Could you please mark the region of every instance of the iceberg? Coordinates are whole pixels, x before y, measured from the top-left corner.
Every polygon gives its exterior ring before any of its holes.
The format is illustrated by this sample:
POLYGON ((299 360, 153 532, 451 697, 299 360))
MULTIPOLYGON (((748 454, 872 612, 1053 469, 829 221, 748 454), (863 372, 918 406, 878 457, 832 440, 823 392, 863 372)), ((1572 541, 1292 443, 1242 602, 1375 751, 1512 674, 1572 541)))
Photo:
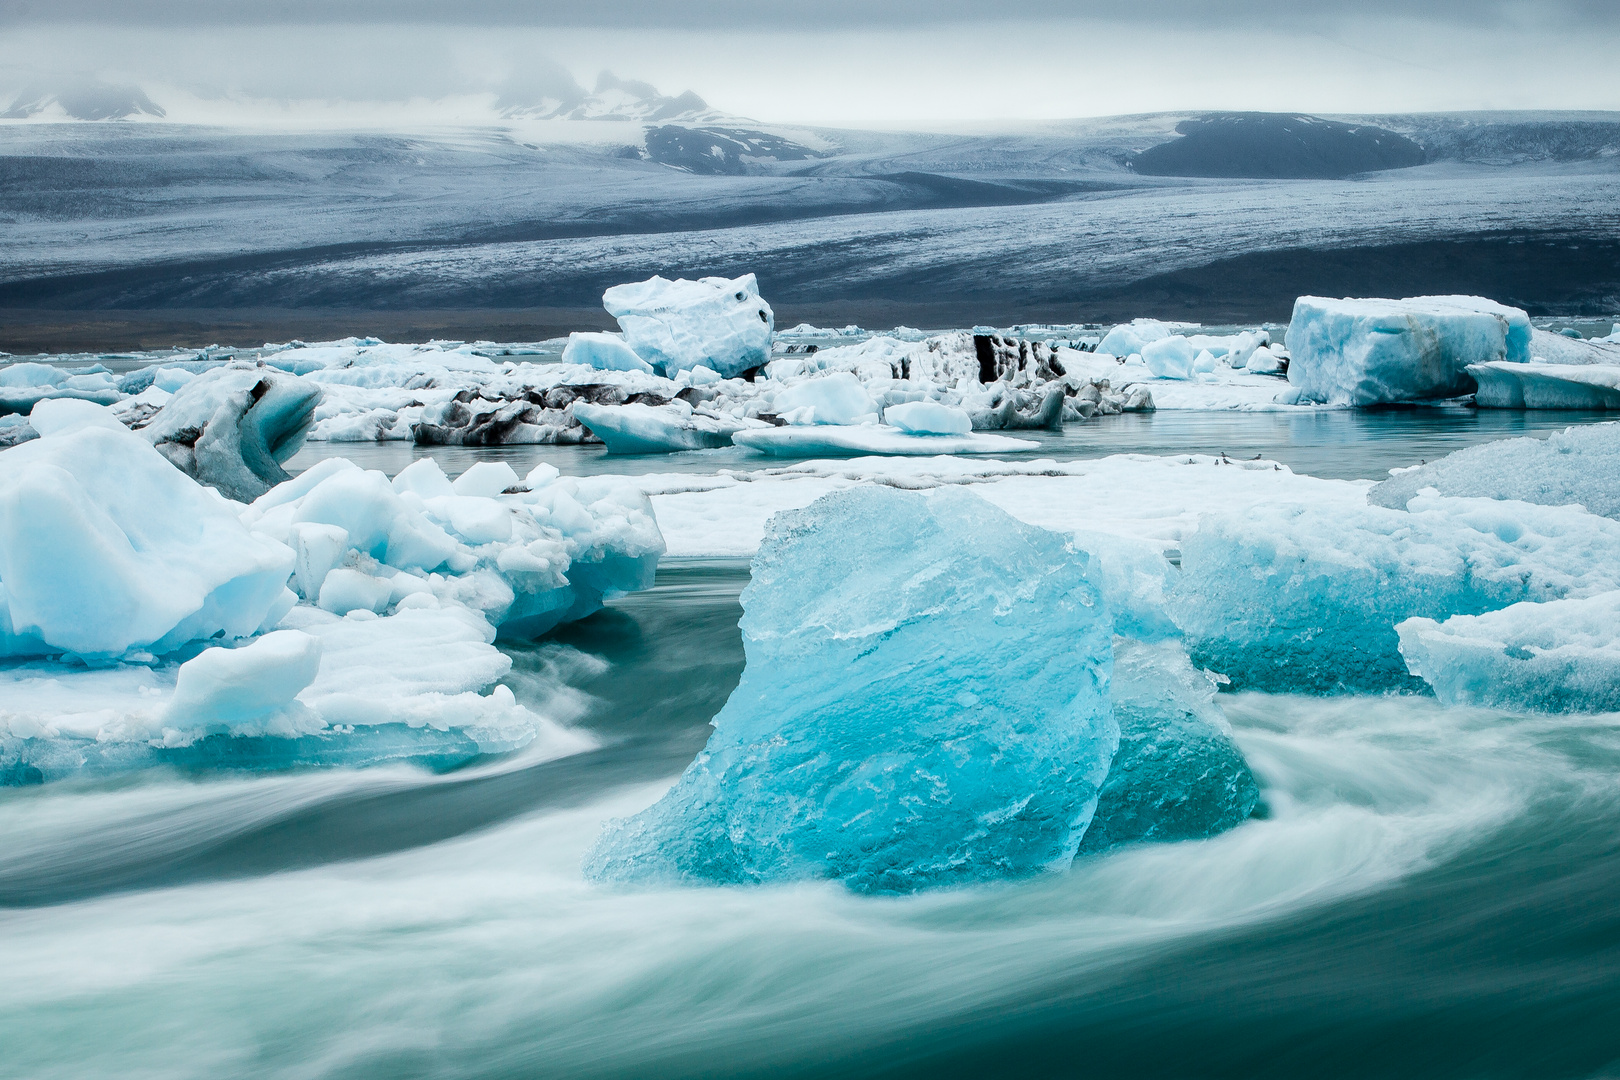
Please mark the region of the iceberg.
POLYGON ((608 406, 578 402, 571 408, 579 421, 601 440, 611 454, 650 454, 731 446, 734 432, 750 427, 764 428, 763 422, 725 417, 696 410, 678 398, 663 406, 639 404, 608 406))
POLYGON ((746 668, 705 749, 661 801, 634 817, 609 824, 584 861, 587 876, 600 881, 681 880, 722 884, 832 878, 859 892, 894 893, 1065 869, 1074 858, 1119 742, 1107 695, 1112 652, 1110 620, 1096 588, 1086 580, 1087 559, 1057 535, 1019 522, 970 493, 944 489, 930 497, 877 486, 838 491, 773 519, 742 597, 746 668))
POLYGON ((312 424, 323 393, 319 385, 260 364, 234 363, 196 375, 179 387, 170 400, 141 429, 146 438, 180 470, 236 501, 250 502, 289 477, 281 465, 300 448, 312 424))
POLYGON ((1096 348, 1096 352, 1122 358, 1135 354, 1141 354, 1147 345, 1171 337, 1174 332, 1171 326, 1157 320, 1137 319, 1131 323, 1115 326, 1101 339, 1096 348))
POLYGON ((579 364, 603 370, 638 371, 651 373, 654 369, 639 356, 620 338, 612 334, 592 332, 576 332, 571 334, 562 355, 562 363, 567 364, 579 364))
POLYGON ((111 659, 137 649, 162 654, 195 640, 246 637, 286 611, 286 583, 294 568, 294 551, 276 540, 249 532, 230 505, 174 468, 149 442, 114 423, 56 427, 40 438, 0 452, 0 656, 23 656, 71 653, 86 659, 111 659))
POLYGON ((876 422, 878 406, 867 393, 862 383, 853 373, 835 372, 823 376, 811 378, 776 392, 773 399, 775 413, 790 423, 848 425, 876 422))
POLYGON ((294 630, 279 630, 264 635, 239 648, 209 648, 179 667, 174 693, 167 706, 165 724, 177 728, 224 730, 268 717, 292 706, 298 694, 314 681, 321 662, 320 641, 313 636, 294 630))
POLYGON ((109 406, 125 398, 116 377, 99 365, 88 371, 73 372, 38 362, 22 362, 0 365, 0 415, 29 413, 40 401, 56 399, 81 400, 109 406))
POLYGON ((1036 441, 989 434, 951 435, 916 435, 891 427, 868 424, 855 426, 820 425, 759 428, 737 431, 731 436, 734 444, 771 456, 845 456, 866 455, 929 456, 945 454, 991 454, 1036 451, 1042 445, 1036 441))
POLYGON ((1477 383, 1475 403, 1483 408, 1620 410, 1620 365, 1582 365, 1536 362, 1526 363, 1492 362, 1469 366, 1468 373, 1477 383))
POLYGON ((505 463, 479 463, 452 484, 432 459, 420 459, 390 482, 383 473, 331 458, 267 493, 245 510, 241 518, 256 531, 279 540, 298 553, 295 580, 304 598, 335 614, 359 611, 381 612, 420 592, 479 611, 506 638, 532 638, 598 610, 606 598, 649 587, 665 546, 646 495, 615 476, 564 480, 548 464, 535 468, 521 482, 505 463))
POLYGON ((1620 590, 1583 598, 1518 604, 1477 616, 1458 615, 1441 622, 1417 617, 1398 624, 1400 648, 1412 673, 1427 682, 1441 702, 1545 713, 1620 711, 1620 590))
POLYGON ((626 345, 661 374, 668 376, 702 365, 730 378, 769 363, 775 318, 769 305, 759 296, 756 278, 752 273, 736 279, 709 277, 694 281, 679 279, 672 281, 656 276, 645 281, 607 288, 602 298, 605 309, 619 321, 626 345))
POLYGON ((1373 505, 1402 509, 1423 490, 1433 488, 1441 495, 1512 500, 1551 506, 1578 504, 1592 513, 1620 520, 1620 421, 1568 428, 1545 439, 1528 437, 1496 441, 1460 450, 1427 464, 1397 471, 1368 491, 1367 500, 1373 505))
POLYGON ((884 422, 907 434, 920 435, 970 435, 972 431, 972 420, 964 410, 929 401, 911 401, 888 406, 884 412, 884 422))
MULTIPOLYGON (((1173 335, 1144 345, 1140 352, 1141 358, 1155 377, 1183 380, 1193 377, 1199 353, 1187 338, 1177 335, 1173 335)), ((1215 367, 1211 356, 1211 362, 1204 370, 1212 371, 1215 367)))
POLYGON ((1194 662, 1230 676, 1234 687, 1278 691, 1376 691, 1422 689, 1401 658, 1395 624, 1413 616, 1443 619, 1455 614, 1476 614, 1523 601, 1544 601, 1590 595, 1620 586, 1620 523, 1573 507, 1549 507, 1520 502, 1424 495, 1411 500, 1406 511, 1374 507, 1290 505, 1257 506, 1240 513, 1208 515, 1182 544, 1182 573, 1171 600, 1171 611, 1185 633, 1194 662))
POLYGON ((1526 312, 1477 297, 1449 296, 1401 299, 1330 299, 1307 296, 1297 299, 1285 340, 1291 358, 1287 376, 1303 401, 1352 406, 1453 397, 1473 392, 1476 384, 1468 366, 1497 361, 1528 362, 1531 328, 1526 312))
POLYGON ((1203 839, 1228 830, 1248 819, 1259 801, 1259 787, 1245 759, 1232 741, 1230 727, 1216 701, 1215 682, 1192 666, 1179 641, 1146 642, 1116 636, 1110 694, 1114 715, 1120 729, 1120 744, 1100 794, 1096 810, 1078 851, 1082 855, 1099 853, 1122 844, 1203 839))

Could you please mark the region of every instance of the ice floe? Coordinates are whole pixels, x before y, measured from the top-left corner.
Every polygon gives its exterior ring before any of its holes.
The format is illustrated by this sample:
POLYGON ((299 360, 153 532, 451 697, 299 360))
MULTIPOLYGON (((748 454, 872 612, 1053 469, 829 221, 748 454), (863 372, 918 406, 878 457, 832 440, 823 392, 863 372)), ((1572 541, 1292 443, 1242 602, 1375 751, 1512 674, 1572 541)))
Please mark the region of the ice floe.
POLYGON ((1400 649, 1412 673, 1423 678, 1443 703, 1488 706, 1512 710, 1556 713, 1620 711, 1620 590, 1593 596, 1540 603, 1524 602, 1482 615, 1457 615, 1440 622, 1425 618, 1411 618, 1398 625, 1400 649))

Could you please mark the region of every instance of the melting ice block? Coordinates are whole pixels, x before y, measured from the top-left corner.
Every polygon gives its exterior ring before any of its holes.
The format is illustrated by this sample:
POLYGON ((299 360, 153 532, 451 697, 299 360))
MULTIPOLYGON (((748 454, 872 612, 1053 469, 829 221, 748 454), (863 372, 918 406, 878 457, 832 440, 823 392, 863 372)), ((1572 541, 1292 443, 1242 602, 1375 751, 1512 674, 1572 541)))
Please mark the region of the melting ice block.
POLYGON ((1399 624, 1400 648, 1412 673, 1425 679, 1442 703, 1480 705, 1513 710, 1557 713, 1620 711, 1620 590, 1584 598, 1519 604, 1478 616, 1455 616, 1442 622, 1417 617, 1399 624))
POLYGON ((867 393, 860 379, 850 372, 836 372, 825 376, 810 378, 776 392, 773 409, 791 423, 845 425, 876 422, 878 406, 867 393))
MULTIPOLYGON (((1173 335, 1144 345, 1140 352, 1143 361, 1156 377, 1182 380, 1192 378, 1199 353, 1185 336, 1173 335)), ((1214 365, 1212 361, 1205 370, 1213 370, 1214 365)))
POLYGON ((1418 467, 1401 470, 1368 491, 1369 504, 1401 509, 1422 490, 1433 487, 1442 495, 1508 499, 1553 506, 1579 504, 1593 513, 1620 520, 1620 422, 1568 428, 1545 439, 1528 437, 1503 440, 1469 447, 1418 467))
POLYGON ((1541 601, 1589 595, 1620 587, 1620 523, 1570 507, 1547 507, 1522 502, 1418 496, 1407 510, 1289 505, 1250 508, 1242 514, 1208 515, 1182 544, 1182 573, 1171 608, 1186 634, 1194 661, 1230 676, 1236 687, 1281 691, 1418 689, 1399 653, 1395 623, 1414 616, 1437 618, 1484 612, 1526 600, 1541 601))
POLYGON ((575 417, 603 441, 610 454, 650 454, 731 446, 733 433, 748 427, 764 427, 761 422, 694 413, 686 402, 676 399, 663 406, 651 406, 638 403, 610 406, 577 402, 572 406, 575 417))
POLYGON ((312 424, 322 393, 320 385, 259 364, 243 362, 208 371, 187 381, 141 432, 179 469, 235 500, 249 503, 289 477, 280 465, 299 450, 312 424))
POLYGON ((586 858, 587 875, 600 880, 675 879, 723 883, 836 878, 857 891, 894 893, 1065 868, 1075 855, 1119 740, 1108 702, 1110 618, 1085 574, 1087 559, 1056 534, 1023 524, 970 493, 945 489, 930 497, 881 487, 858 487, 773 518, 742 599, 746 667, 740 685, 717 717, 709 744, 665 797, 637 816, 610 824, 586 858))
POLYGON ((889 406, 884 411, 884 422, 908 434, 923 435, 970 435, 972 431, 972 418, 962 409, 930 401, 923 400, 905 402, 889 406))
POLYGON ((173 698, 169 702, 166 721, 178 729, 207 730, 217 724, 221 729, 263 717, 291 706, 297 695, 314 681, 322 659, 319 640, 297 630, 282 630, 267 634, 238 649, 210 648, 180 666, 173 698))
POLYGON ((573 332, 561 357, 564 364, 580 364, 603 370, 636 371, 651 373, 653 368, 620 338, 612 334, 593 332, 573 332))
POLYGON ((295 555, 289 547, 245 529, 230 505, 177 470, 144 439, 120 428, 91 425, 70 429, 0 452, 0 655, 39 655, 69 652, 91 659, 117 657, 135 648, 164 653, 193 640, 251 635, 272 612, 279 618, 295 555))
POLYGON ((1170 326, 1156 320, 1138 318, 1131 323, 1114 326, 1097 345, 1096 352, 1122 358, 1135 354, 1141 354, 1148 345, 1154 342, 1169 338, 1174 332, 1170 326))
POLYGON ((1489 362, 1470 366, 1468 371, 1478 384, 1475 399, 1479 407, 1513 409, 1620 409, 1620 364, 1586 365, 1547 363, 1536 361, 1528 363, 1489 362))
POLYGON ((1469 365, 1498 361, 1528 362, 1531 329, 1527 313, 1479 297, 1449 296, 1400 299, 1330 299, 1308 296, 1297 299, 1285 341, 1291 357, 1287 376, 1305 401, 1352 406, 1459 396, 1475 390, 1475 378, 1467 373, 1469 365))
POLYGON ((610 288, 603 295, 604 308, 618 320, 627 345, 662 374, 673 377, 678 371, 704 366, 730 378, 769 362, 775 319, 769 305, 759 296, 755 275, 749 274, 734 280, 714 277, 697 280, 654 278, 610 288))

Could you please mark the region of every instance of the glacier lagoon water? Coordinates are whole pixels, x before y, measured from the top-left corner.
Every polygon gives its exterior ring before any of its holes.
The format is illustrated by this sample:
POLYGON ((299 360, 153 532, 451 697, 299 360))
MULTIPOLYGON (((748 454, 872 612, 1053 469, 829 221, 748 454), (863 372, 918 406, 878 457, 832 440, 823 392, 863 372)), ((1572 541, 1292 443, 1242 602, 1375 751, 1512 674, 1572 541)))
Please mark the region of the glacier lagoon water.
POLYGON ((402 768, 195 780, 164 774, 0 792, 0 927, 9 977, 0 982, 0 1076, 446 1076, 983 1075, 1531 1077, 1605 1075, 1620 1055, 1620 911, 1612 901, 1620 882, 1620 725, 1613 716, 1527 720, 1415 698, 1227 695, 1223 704, 1260 782, 1268 814, 1206 842, 1136 847, 1085 858, 1064 876, 900 898, 861 898, 836 885, 606 891, 583 882, 578 861, 604 821, 650 805, 699 748, 742 667, 738 603, 746 562, 668 564, 655 587, 516 654, 519 697, 554 709, 561 678, 582 723, 606 737, 602 750, 540 765, 501 760, 437 776, 402 768))
MULTIPOLYGON (((1336 479, 1386 479, 1389 469, 1431 460, 1478 443, 1523 436, 1546 436, 1576 424, 1612 421, 1615 414, 1598 411, 1522 411, 1430 407, 1286 413, 1162 411, 1150 414, 1123 414, 1067 426, 1063 432, 1016 431, 1016 437, 1040 441, 1041 449, 1019 456, 1063 460, 1088 459, 1123 453, 1201 453, 1276 460, 1298 472, 1336 479)), ((308 443, 286 466, 295 474, 328 457, 347 457, 364 467, 394 474, 422 456, 432 456, 453 476, 480 460, 505 460, 521 475, 540 462, 553 463, 564 475, 672 473, 712 473, 720 469, 775 469, 809 457, 769 457, 736 448, 641 456, 608 455, 602 446, 520 446, 497 448, 417 447, 408 443, 326 443, 308 443)))
MULTIPOLYGON (((743 668, 737 595, 749 577, 744 560, 667 563, 657 585, 514 655, 517 695, 602 735, 602 749, 562 760, 484 759, 440 773, 402 767, 249 775, 163 771, 0 792, 0 932, 10 977, 0 982, 0 1076, 328 1076, 1067 1075, 1148 1076, 1611 1076, 1620 1060, 1620 792, 1620 720, 1613 716, 1530 720, 1413 697, 1222 695, 1237 743, 1258 777, 1265 814, 1209 841, 1134 847, 1082 859, 1065 876, 901 898, 855 897, 836 885, 610 891, 583 882, 578 866, 604 821, 650 806, 699 750, 743 668)), ((1049 457, 1200 450, 1275 457, 1302 472, 1361 478, 1483 440, 1546 432, 1601 416, 1409 410, 1305 416, 1158 414, 1077 426, 1042 449, 1049 457)), ((452 474, 477 460, 554 461, 570 471, 711 471, 743 461, 605 458, 597 448, 434 451, 452 474)), ((333 444, 310 449, 395 472, 417 454, 410 446, 333 444)))

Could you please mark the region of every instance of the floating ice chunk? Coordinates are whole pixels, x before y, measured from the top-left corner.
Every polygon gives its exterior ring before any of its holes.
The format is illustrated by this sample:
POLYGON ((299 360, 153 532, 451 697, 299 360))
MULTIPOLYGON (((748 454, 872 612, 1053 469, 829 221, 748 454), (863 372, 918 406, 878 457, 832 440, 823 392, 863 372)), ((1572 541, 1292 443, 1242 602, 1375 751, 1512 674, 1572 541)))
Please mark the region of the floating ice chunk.
POLYGON ((577 402, 572 407, 575 416, 605 444, 610 454, 650 454, 731 446, 733 432, 751 426, 764 426, 756 421, 747 421, 695 414, 685 402, 673 401, 667 405, 655 407, 637 403, 618 406, 606 406, 577 402))
POLYGON ((828 425, 849 425, 875 422, 877 418, 877 405, 867 393, 863 384, 853 373, 836 372, 827 375, 808 379, 779 391, 775 395, 773 407, 780 416, 803 410, 811 410, 803 422, 828 425))
POLYGON ((772 456, 849 456, 870 454, 909 456, 929 456, 943 454, 992 454, 1036 451, 1042 445, 1036 441, 989 434, 953 435, 914 435, 885 426, 869 425, 851 426, 815 425, 740 430, 732 436, 734 444, 772 456))
POLYGON ((1532 333, 1529 349, 1531 359, 1537 362, 1558 365, 1620 365, 1620 348, 1613 343, 1602 339, 1591 341, 1580 338, 1578 334, 1573 338, 1536 329, 1532 333))
POLYGON ((1532 409, 1620 409, 1620 365, 1583 365, 1493 362, 1469 366, 1467 373, 1477 381, 1476 404, 1486 408, 1532 409))
POLYGON ((1240 824, 1250 816, 1259 798, 1258 785, 1247 763, 1232 741, 1230 727, 1215 700, 1215 683, 1192 666, 1179 642, 1146 643, 1116 636, 1110 692, 1115 719, 1120 728, 1120 745, 1105 781, 1091 825, 1082 840, 1080 854, 1099 852, 1124 843, 1183 841, 1210 837, 1240 824))
POLYGON ((1402 510, 1422 489, 1435 488, 1441 495, 1507 499, 1552 506, 1580 504, 1593 513, 1620 520, 1620 422, 1568 428, 1545 439, 1527 437, 1492 442, 1463 449, 1424 465, 1402 470, 1368 490, 1368 503, 1402 510))
POLYGON ((619 337, 608 333, 586 332, 573 332, 562 354, 562 362, 566 364, 579 364, 603 370, 638 371, 651 373, 654 369, 619 337))
POLYGON ((1254 350, 1250 355, 1244 366, 1249 373, 1258 374, 1280 374, 1284 367, 1284 358, 1270 347, 1261 347, 1254 350))
POLYGON ((456 495, 491 497, 497 496, 508 490, 519 486, 519 478, 510 465, 505 462, 482 461, 472 465, 453 482, 452 489, 456 495))
POLYGON ((114 658, 134 648, 162 654, 191 640, 252 635, 281 598, 295 558, 288 547, 245 530, 228 504, 176 470, 142 438, 127 431, 91 426, 25 443, 0 453, 0 592, 7 615, 0 623, 0 656, 70 652, 89 658, 114 658))
POLYGON ((16 413, 27 414, 42 401, 62 399, 80 400, 105 405, 113 404, 125 396, 118 386, 117 379, 104 369, 86 374, 76 375, 51 365, 31 362, 0 365, 0 415, 16 413))
POLYGON ((618 320, 629 348, 665 376, 702 365, 730 378, 769 362, 774 325, 772 309, 759 295, 755 276, 751 274, 736 279, 712 278, 670 281, 658 276, 641 282, 614 286, 603 293, 604 308, 618 320))
POLYGON ((1171 608, 1184 631, 1195 662, 1230 676, 1236 687, 1287 691, 1416 689, 1401 658, 1394 624, 1414 615, 1437 618, 1488 611, 1526 600, 1545 601, 1620 588, 1620 523, 1573 508, 1484 499, 1450 499, 1421 496, 1412 500, 1408 512, 1375 507, 1258 506, 1239 514, 1208 515, 1182 544, 1181 572, 1171 608))
POLYGON ((1287 377, 1307 401, 1350 406, 1459 396, 1474 391, 1476 382, 1467 370, 1470 365, 1502 360, 1528 362, 1531 325, 1525 312, 1476 297, 1446 296, 1402 299, 1328 299, 1308 296, 1297 299, 1286 340, 1291 359, 1287 377))
POLYGON ((1116 634, 1151 642, 1178 637, 1181 633, 1169 610, 1169 600, 1176 572, 1154 542, 1082 530, 1074 533, 1074 544, 1090 556, 1089 577, 1100 590, 1113 618, 1116 634))
POLYGON ((1217 362, 1213 354, 1207 350, 1201 350, 1193 362, 1193 372, 1202 374, 1216 372, 1217 362))
POLYGON ((294 576, 300 594, 308 600, 317 600, 327 575, 340 564, 349 546, 348 532, 339 526, 307 522, 294 524, 290 540, 296 557, 294 576))
POLYGON ((1455 616, 1442 622, 1424 618, 1411 618, 1398 626, 1400 648, 1412 673, 1425 679, 1441 702, 1551 713, 1620 711, 1620 590, 1586 598, 1519 604, 1478 616, 1455 616))
POLYGON ((257 364, 235 363, 203 373, 182 386, 141 433, 181 470, 233 499, 248 503, 289 477, 280 465, 299 450, 313 421, 321 396, 321 386, 257 364))
POLYGON ((395 475, 391 485, 397 493, 411 492, 423 498, 453 495, 457 492, 435 458, 425 457, 414 462, 395 475))
POLYGON ((126 430, 111 410, 105 406, 88 401, 76 399, 62 398, 44 400, 37 404, 29 415, 28 422, 40 436, 66 434, 84 427, 99 427, 119 431, 126 430))
POLYGON ((586 858, 586 873, 599 880, 677 879, 737 883, 831 877, 858 891, 892 893, 1066 868, 1074 856, 1119 740, 1107 699, 1112 646, 1106 612, 1085 576, 1086 560, 1057 535, 1023 524, 969 493, 945 489, 930 497, 875 486, 834 493, 773 520, 742 598, 746 668, 705 749, 663 800, 633 818, 610 824, 586 858))
POLYGON ((1175 331, 1168 325, 1152 319, 1138 319, 1129 324, 1115 326, 1105 335, 1096 348, 1096 352, 1117 357, 1125 357, 1135 354, 1141 354, 1147 345, 1171 337, 1175 331))
POLYGON ((889 406, 884 411, 884 421, 901 431, 917 435, 967 435, 972 433, 972 420, 964 410, 930 401, 912 401, 889 406))
POLYGON ((1185 337, 1173 335, 1144 345, 1140 352, 1143 361, 1157 378, 1186 379, 1194 374, 1197 352, 1185 337))
POLYGON ((318 604, 322 609, 343 616, 357 610, 376 613, 385 610, 393 596, 390 582, 351 568, 331 569, 325 576, 318 592, 318 604))
POLYGON ((320 641, 310 635, 293 629, 269 633, 238 649, 210 648, 180 666, 174 693, 166 709, 165 724, 184 734, 186 743, 209 731, 235 727, 287 708, 315 680, 321 659, 320 641))

